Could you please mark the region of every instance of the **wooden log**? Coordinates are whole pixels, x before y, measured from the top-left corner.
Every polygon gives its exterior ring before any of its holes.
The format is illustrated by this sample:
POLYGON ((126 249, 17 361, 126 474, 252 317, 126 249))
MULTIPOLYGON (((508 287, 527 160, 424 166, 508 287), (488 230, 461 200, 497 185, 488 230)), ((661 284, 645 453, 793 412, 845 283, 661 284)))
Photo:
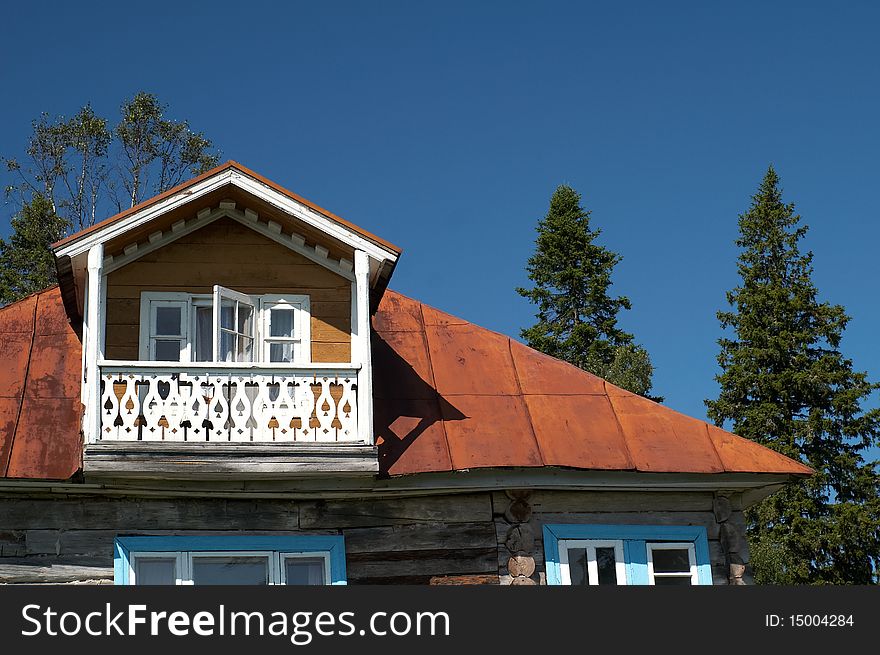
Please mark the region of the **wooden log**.
POLYGON ((346 566, 348 577, 355 579, 424 575, 433 576, 467 574, 490 574, 497 575, 497 558, 495 549, 462 549, 443 551, 403 551, 391 554, 378 553, 347 556, 346 566))
POLYGON ((300 527, 304 529, 369 527, 404 523, 463 522, 491 521, 491 508, 488 494, 463 494, 442 496, 370 499, 357 499, 350 501, 321 501, 300 503, 300 527))
POLYGON ((84 563, 57 562, 47 561, 42 558, 2 558, 0 562, 0 584, 10 584, 63 583, 97 581, 113 581, 113 568, 111 559, 109 565, 88 565, 84 563))
POLYGON ((532 556, 514 555, 508 559, 507 566, 507 570, 511 576, 522 576, 529 577, 535 572, 535 560, 532 556))
POLYGON ((0 498, 0 513, 5 527, 16 530, 89 529, 99 525, 110 530, 196 530, 200 529, 275 530, 297 530, 299 521, 297 504, 287 501, 245 500, 165 500, 87 497, 70 499, 62 498, 38 499, 0 498))
POLYGON ((504 516, 507 521, 511 523, 523 523, 528 521, 532 514, 532 508, 526 500, 518 498, 511 501, 504 513, 504 516))
MULTIPOLYGON (((536 490, 528 502, 535 513, 566 513, 570 512, 583 513, 644 511, 684 511, 691 512, 712 510, 713 496, 711 492, 671 492, 569 491, 536 490)), ((496 492, 495 498, 505 495, 500 492, 496 492)))
POLYGON ((404 551, 477 548, 490 549, 497 547, 494 527, 490 522, 472 523, 444 523, 422 523, 381 527, 347 529, 343 531, 347 553, 387 552, 404 551))
POLYGON ((431 577, 428 584, 431 585, 453 585, 457 586, 472 585, 499 585, 499 580, 497 575, 490 574, 486 575, 461 575, 439 576, 431 577))

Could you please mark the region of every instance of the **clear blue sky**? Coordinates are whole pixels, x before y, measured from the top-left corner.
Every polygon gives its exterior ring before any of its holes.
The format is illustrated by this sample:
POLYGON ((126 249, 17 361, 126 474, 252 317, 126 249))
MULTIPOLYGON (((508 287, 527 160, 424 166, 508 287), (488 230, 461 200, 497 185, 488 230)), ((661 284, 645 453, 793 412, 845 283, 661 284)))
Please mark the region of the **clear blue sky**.
POLYGON ((824 298, 844 305, 852 317, 842 348, 858 368, 880 379, 877 210, 880 140, 880 4, 864 2, 629 2, 218 2, 13 3, 5 7, 0 30, 0 154, 21 152, 32 120, 42 112, 71 115, 87 101, 107 116, 137 90, 151 91, 214 140, 224 154, 405 248, 391 287, 486 327, 514 336, 533 319, 532 307, 513 290, 526 282, 523 265, 533 249, 534 228, 557 184, 566 183, 580 191, 606 246, 625 257, 615 272, 615 290, 633 299, 621 323, 649 349, 656 367, 655 388, 673 408, 703 418, 703 399, 716 395, 717 310, 724 306, 724 292, 735 285, 737 220, 771 161, 781 175, 784 189, 811 228, 805 246, 815 251, 815 279, 824 298))

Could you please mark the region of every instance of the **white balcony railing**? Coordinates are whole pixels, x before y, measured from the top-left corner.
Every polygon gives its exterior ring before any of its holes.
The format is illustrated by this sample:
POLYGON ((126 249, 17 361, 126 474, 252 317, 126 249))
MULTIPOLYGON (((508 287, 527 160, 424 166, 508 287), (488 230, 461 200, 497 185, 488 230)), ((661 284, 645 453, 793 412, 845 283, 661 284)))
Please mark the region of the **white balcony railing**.
POLYGON ((201 363, 175 364, 143 362, 104 362, 100 367, 100 442, 140 441, 205 442, 358 442, 357 366, 268 367, 260 365, 201 363))

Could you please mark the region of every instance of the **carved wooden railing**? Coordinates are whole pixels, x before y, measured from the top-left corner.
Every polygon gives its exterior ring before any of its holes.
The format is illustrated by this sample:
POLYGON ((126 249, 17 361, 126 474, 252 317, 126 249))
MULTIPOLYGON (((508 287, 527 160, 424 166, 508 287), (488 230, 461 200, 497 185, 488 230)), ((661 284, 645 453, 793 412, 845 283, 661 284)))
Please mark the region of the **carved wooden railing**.
POLYGON ((100 367, 101 378, 100 441, 245 442, 348 442, 358 441, 357 418, 357 367, 310 365, 304 368, 228 365, 215 363, 174 365, 146 362, 118 363, 106 363, 100 367))

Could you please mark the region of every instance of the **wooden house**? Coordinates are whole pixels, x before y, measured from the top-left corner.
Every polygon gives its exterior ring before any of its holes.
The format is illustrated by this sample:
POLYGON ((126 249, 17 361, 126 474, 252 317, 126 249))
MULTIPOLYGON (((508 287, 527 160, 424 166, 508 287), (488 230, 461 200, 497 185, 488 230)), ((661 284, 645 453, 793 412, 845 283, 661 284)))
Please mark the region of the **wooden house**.
POLYGON ((60 284, 0 310, 0 583, 231 584, 741 584, 746 560, 743 509, 811 470, 773 451, 615 387, 602 379, 388 289, 401 249, 231 161, 54 245, 60 284))

